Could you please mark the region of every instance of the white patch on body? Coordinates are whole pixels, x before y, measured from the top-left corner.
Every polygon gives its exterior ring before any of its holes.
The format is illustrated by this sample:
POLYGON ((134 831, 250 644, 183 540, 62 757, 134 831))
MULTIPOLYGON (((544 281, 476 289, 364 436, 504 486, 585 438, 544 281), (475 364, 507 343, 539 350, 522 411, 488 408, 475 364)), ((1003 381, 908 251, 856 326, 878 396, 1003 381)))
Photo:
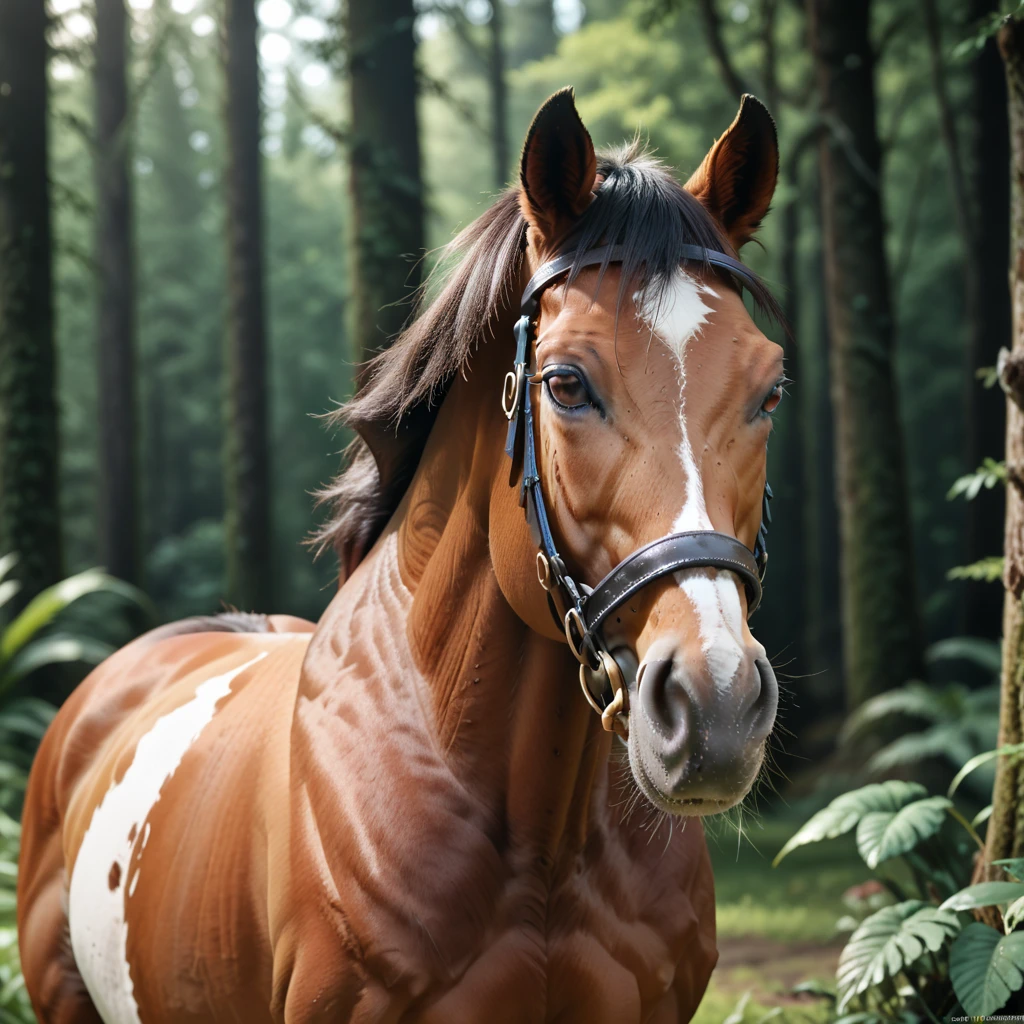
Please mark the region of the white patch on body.
MULTIPOLYGON (((685 358, 687 345, 700 332, 713 310, 704 302, 704 296, 718 297, 716 292, 680 269, 660 293, 633 296, 643 319, 666 345, 676 360, 680 382, 680 425, 681 439, 678 452, 685 480, 685 501, 672 526, 673 533, 713 529, 706 507, 700 470, 694 454, 687 426, 685 394, 686 380, 685 358)), ((728 690, 743 660, 742 611, 736 578, 720 570, 712 577, 711 570, 695 569, 676 573, 676 579, 697 613, 702 650, 715 686, 722 691, 728 690)))
POLYGON ((105 1024, 141 1024, 127 958, 126 901, 134 894, 140 871, 137 860, 131 880, 127 879, 136 842, 140 855, 151 835, 148 815, 160 797, 162 788, 175 772, 189 749, 213 718, 219 701, 229 694, 233 680, 268 654, 264 651, 250 661, 199 684, 192 699, 164 715, 139 739, 132 762, 120 782, 113 784, 95 810, 75 861, 69 888, 68 907, 70 936, 75 962, 97 1010, 105 1024), (117 884, 111 887, 114 871, 117 884))

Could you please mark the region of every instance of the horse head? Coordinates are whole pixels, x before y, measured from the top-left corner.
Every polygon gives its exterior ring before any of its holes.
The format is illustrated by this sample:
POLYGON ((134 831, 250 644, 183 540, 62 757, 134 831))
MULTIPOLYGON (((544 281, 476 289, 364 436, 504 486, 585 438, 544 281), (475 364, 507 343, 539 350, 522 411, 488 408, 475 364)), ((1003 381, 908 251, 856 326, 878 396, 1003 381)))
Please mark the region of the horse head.
MULTIPOLYGON (((696 246, 729 259, 751 238, 768 209, 777 180, 778 154, 774 122, 759 101, 745 96, 736 118, 683 188, 648 156, 598 158, 568 89, 546 101, 529 130, 522 154, 519 200, 527 225, 523 278, 551 276, 538 290, 530 328, 532 359, 523 381, 542 504, 552 547, 583 595, 632 553, 668 536, 714 532, 717 544, 757 548, 766 483, 767 444, 785 380, 782 349, 763 335, 746 309, 734 275, 706 261, 682 260, 696 246)), ((652 803, 671 814, 700 815, 724 810, 745 797, 759 771, 778 706, 778 685, 763 648, 747 625, 751 575, 706 563, 646 577, 632 569, 630 596, 600 623, 600 644, 625 682, 619 720, 637 785, 652 803)), ((553 636, 548 604, 572 618, 572 597, 524 586, 509 562, 522 562, 522 550, 499 550, 494 568, 511 604, 532 627, 553 636)), ((542 578, 551 559, 541 557, 542 578)))

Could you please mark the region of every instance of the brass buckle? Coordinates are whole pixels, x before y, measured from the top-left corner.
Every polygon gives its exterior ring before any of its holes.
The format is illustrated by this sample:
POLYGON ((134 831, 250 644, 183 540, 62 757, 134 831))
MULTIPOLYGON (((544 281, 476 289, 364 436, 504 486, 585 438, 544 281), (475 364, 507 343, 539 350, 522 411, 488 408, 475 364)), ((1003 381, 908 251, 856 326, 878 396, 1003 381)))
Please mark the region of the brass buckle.
POLYGON ((519 408, 525 377, 525 364, 519 362, 513 371, 508 371, 505 377, 502 398, 502 407, 507 419, 511 421, 519 408))
POLYGON ((601 718, 602 726, 606 732, 614 732, 628 742, 628 691, 619 666, 608 652, 601 650, 598 654, 599 668, 595 671, 585 664, 581 664, 579 676, 582 690, 589 705, 601 718), (614 695, 607 707, 602 708, 598 705, 588 684, 589 675, 605 677, 614 695))
MULTIPOLYGON (((587 651, 587 631, 580 612, 576 607, 572 605, 565 614, 564 621, 565 634, 571 651, 582 666, 587 666, 592 663, 587 651), (573 636, 572 629, 575 625, 580 638, 579 646, 573 636)), ((596 671, 600 669, 600 657, 599 652, 593 651, 598 663, 592 670, 596 671)), ((588 646, 593 650, 593 644, 588 646)))

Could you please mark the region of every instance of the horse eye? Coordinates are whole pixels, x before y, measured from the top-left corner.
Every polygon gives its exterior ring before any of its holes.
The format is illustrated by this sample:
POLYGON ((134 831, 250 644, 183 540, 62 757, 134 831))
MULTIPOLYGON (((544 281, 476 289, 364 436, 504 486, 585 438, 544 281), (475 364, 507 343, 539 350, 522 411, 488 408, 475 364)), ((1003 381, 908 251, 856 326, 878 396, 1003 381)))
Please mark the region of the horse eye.
POLYGON ((550 396, 557 405, 567 409, 578 409, 592 404, 586 388, 580 379, 574 374, 566 372, 557 372, 545 378, 545 382, 550 396))
POLYGON ((783 385, 780 383, 774 387, 766 399, 761 408, 764 413, 770 414, 775 411, 782 399, 783 393, 783 385))

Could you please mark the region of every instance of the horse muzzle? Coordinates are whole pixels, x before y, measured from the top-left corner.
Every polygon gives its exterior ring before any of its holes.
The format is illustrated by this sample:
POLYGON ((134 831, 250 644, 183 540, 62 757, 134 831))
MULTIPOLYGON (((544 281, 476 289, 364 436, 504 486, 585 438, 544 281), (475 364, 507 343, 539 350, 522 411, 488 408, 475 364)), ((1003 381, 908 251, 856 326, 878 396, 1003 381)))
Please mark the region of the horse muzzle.
POLYGON ((718 684, 680 652, 646 658, 638 671, 635 692, 631 695, 628 744, 631 767, 641 792, 658 808, 677 815, 700 815, 721 812, 741 801, 754 783, 762 762, 766 740, 774 724, 778 703, 778 687, 775 675, 759 646, 746 649, 740 665, 727 687, 718 684))

